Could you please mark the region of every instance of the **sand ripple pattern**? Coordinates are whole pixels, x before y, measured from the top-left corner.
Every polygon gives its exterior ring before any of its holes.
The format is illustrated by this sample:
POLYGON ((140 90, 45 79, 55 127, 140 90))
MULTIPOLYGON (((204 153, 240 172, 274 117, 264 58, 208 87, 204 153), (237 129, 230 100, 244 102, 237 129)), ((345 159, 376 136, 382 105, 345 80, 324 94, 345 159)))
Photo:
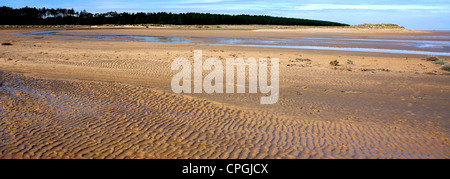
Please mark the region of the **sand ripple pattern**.
POLYGON ((186 97, 142 87, 110 82, 47 80, 0 72, 3 81, 0 90, 0 158, 438 158, 449 158, 447 139, 406 127, 394 128, 373 123, 362 123, 339 121, 325 121, 305 119, 300 116, 275 116, 263 111, 246 110, 191 97, 186 97))

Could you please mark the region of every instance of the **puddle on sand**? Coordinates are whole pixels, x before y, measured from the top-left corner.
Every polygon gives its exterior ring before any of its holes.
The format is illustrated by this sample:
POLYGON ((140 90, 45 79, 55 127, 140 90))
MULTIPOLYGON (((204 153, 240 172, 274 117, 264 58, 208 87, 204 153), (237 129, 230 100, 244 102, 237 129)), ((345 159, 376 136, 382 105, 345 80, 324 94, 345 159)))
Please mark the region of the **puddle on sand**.
POLYGON ((47 36, 55 36, 74 39, 75 38, 87 38, 105 40, 113 40, 129 42, 144 42, 163 43, 186 44, 192 44, 198 42, 189 39, 177 38, 168 37, 148 36, 121 35, 116 34, 98 33, 71 32, 69 31, 42 31, 38 32, 34 32, 19 34, 22 35, 28 35, 39 36, 34 38, 42 39, 47 36), (67 33, 58 33, 60 32, 69 32, 67 33))
POLYGON ((343 51, 364 52, 384 53, 405 54, 426 55, 450 56, 450 52, 439 52, 419 51, 404 50, 390 49, 384 49, 368 48, 338 47, 333 47, 313 46, 286 46, 266 45, 236 45, 234 46, 251 47, 256 47, 277 48, 282 48, 299 49, 320 50, 324 50, 343 51))

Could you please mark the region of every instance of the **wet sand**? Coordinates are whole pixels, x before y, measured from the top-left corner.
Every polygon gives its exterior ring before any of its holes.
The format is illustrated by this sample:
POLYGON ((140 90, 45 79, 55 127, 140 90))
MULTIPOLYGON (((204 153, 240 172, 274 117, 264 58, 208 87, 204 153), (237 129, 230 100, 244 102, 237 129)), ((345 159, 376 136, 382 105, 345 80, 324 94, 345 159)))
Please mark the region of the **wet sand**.
MULTIPOLYGON (((287 49, 219 46, 192 44, 143 43, 93 40, 72 40, 50 37, 39 39, 14 34, 29 32, 36 29, 0 29, 0 42, 12 42, 12 46, 0 46, 1 79, 0 94, 0 158, 449 158, 449 117, 450 77, 448 72, 439 69, 439 65, 423 60, 426 56, 416 55, 287 49), (259 105, 261 94, 174 94, 170 87, 171 78, 177 71, 170 70, 170 64, 176 57, 185 57, 192 61, 193 50, 203 50, 203 58, 216 57, 223 59, 231 57, 267 57, 280 58, 280 99, 276 105, 259 105), (328 64, 332 60, 338 60, 341 64, 335 68, 328 64), (299 62, 295 58, 309 58, 312 62, 299 62), (349 59, 354 64, 346 64, 349 59)), ((266 38, 273 36, 307 36, 322 37, 360 33, 367 36, 388 35, 399 36, 412 33, 432 35, 437 32, 391 31, 373 30, 369 33, 356 30, 262 30, 258 32, 251 30, 188 30, 155 28, 157 29, 98 29, 84 30, 89 32, 180 37, 243 37, 266 38)), ((445 62, 450 62, 449 57, 438 57, 445 62)))

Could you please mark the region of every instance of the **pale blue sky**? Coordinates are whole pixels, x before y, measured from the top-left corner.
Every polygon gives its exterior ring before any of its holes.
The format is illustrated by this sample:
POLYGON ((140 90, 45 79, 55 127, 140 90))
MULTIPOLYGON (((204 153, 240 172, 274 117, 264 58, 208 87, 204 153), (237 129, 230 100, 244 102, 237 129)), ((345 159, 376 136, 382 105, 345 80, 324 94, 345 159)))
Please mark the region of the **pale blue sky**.
POLYGON ((78 11, 85 9, 90 12, 106 12, 110 11, 125 12, 159 12, 161 11, 179 13, 186 12, 207 12, 212 13, 266 15, 288 17, 302 18, 335 21, 354 25, 365 23, 390 23, 402 25, 409 29, 426 30, 450 30, 450 0, 338 0, 262 0, 258 1, 248 0, 167 0, 163 1, 145 0, 74 0, 70 1, 52 0, 2 0, 0 6, 7 6, 16 8, 25 6, 43 8, 41 7, 52 8, 73 8, 78 11))

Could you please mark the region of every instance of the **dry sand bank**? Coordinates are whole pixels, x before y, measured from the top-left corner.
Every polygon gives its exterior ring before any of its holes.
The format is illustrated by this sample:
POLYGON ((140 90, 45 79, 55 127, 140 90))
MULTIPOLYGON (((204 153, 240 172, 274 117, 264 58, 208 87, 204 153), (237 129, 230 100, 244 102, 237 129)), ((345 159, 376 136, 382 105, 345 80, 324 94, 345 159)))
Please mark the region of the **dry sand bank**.
MULTIPOLYGON (((105 41, 88 41, 68 40, 51 37, 40 39, 15 34, 33 30, 1 30, 0 42, 12 42, 12 46, 0 46, 0 65, 2 85, 0 92, 0 132, 0 158, 260 158, 449 158, 449 101, 450 79, 447 72, 440 70, 438 65, 422 60, 425 56, 413 55, 256 48, 198 45, 186 45, 105 41), (193 50, 203 50, 204 59, 208 57, 257 57, 280 57, 280 100, 276 105, 264 106, 259 104, 260 94, 175 95, 170 90, 170 80, 176 72, 170 70, 170 63, 177 57, 185 57, 192 60, 193 50), (328 63, 332 60, 338 60, 341 65, 333 68, 328 63), (312 62, 298 62, 295 58, 309 58, 312 62), (349 59, 355 64, 345 64, 349 59)), ((201 30, 183 31, 179 29, 166 30, 150 29, 94 29, 93 32, 183 37, 194 36, 208 37, 221 36, 265 38, 271 35, 293 35, 288 32, 273 32, 256 33, 249 30, 201 30)), ((307 36, 311 34, 295 32, 298 36, 307 36)), ((444 61, 450 62, 449 57, 440 57, 444 61)), ((344 37, 346 32, 336 32, 344 37)), ((324 33, 317 36, 326 36, 331 34, 324 33)))
MULTIPOLYGON (((383 30, 365 29, 352 29, 330 28, 312 28, 290 29, 281 29, 267 28, 256 26, 256 27, 223 29, 219 28, 206 29, 190 28, 178 28, 174 27, 154 28, 100 28, 82 29, 79 31, 83 32, 90 31, 88 32, 107 33, 133 35, 147 35, 160 36, 183 37, 232 37, 259 38, 282 37, 322 37, 355 35, 359 35, 363 37, 378 36, 400 36, 417 35, 430 36, 448 33, 449 32, 431 31, 420 31, 401 29, 387 29, 383 30)), ((72 30, 76 31, 78 30, 74 29, 72 30)))

